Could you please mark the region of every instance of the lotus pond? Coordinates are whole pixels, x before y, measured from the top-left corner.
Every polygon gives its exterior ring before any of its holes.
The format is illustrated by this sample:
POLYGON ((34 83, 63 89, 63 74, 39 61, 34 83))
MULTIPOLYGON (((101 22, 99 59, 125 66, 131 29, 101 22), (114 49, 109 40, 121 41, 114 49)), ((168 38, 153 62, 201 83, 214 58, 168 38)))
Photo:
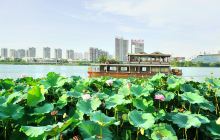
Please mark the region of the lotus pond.
POLYGON ((127 79, 116 79, 108 77, 89 79, 73 76, 67 78, 51 72, 45 78, 37 79, 30 77, 19 78, 15 80, 9 79, 0 79, 0 139, 14 139, 19 140, 23 139, 44 140, 48 139, 59 140, 67 140, 71 139, 76 140, 135 140, 144 140, 151 139, 155 140, 200 139, 220 139, 220 120, 219 116, 220 112, 219 104, 220 98, 220 79, 214 78, 207 78, 203 83, 187 81, 182 78, 171 75, 167 76, 162 74, 158 74, 151 78, 147 79, 137 79, 133 78, 127 79))

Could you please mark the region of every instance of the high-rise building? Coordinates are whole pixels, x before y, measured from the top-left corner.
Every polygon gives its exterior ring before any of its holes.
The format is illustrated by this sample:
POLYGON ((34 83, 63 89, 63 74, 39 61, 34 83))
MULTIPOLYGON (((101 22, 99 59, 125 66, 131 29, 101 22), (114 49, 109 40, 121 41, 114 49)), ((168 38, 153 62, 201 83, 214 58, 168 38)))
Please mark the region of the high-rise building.
POLYGON ((131 53, 139 53, 144 52, 144 40, 133 40, 132 38, 131 43, 131 53))
POLYGON ((62 49, 58 48, 59 49, 55 49, 55 59, 62 59, 62 49))
POLYGON ((15 59, 13 58, 17 58, 17 51, 14 49, 10 49, 9 52, 9 57, 15 59))
POLYGON ((89 50, 89 61, 96 62, 100 56, 107 56, 108 58, 108 52, 102 50, 97 48, 90 47, 89 50))
POLYGON ((85 53, 84 51, 84 55, 83 59, 87 61, 89 61, 89 52, 86 51, 85 53))
POLYGON ((18 49, 17 52, 17 58, 20 58, 21 59, 25 57, 25 49, 18 49))
POLYGON ((48 47, 44 47, 43 50, 43 58, 46 59, 50 59, 51 57, 51 49, 48 47))
POLYGON ((74 60, 82 60, 83 58, 83 54, 80 52, 74 52, 74 60))
POLYGON ((124 38, 115 38, 115 56, 118 61, 127 61, 128 49, 129 41, 127 40, 122 39, 124 38))
POLYGON ((1 48, 1 57, 4 58, 8 58, 8 49, 6 48, 1 48))
POLYGON ((30 48, 28 48, 27 53, 27 57, 31 58, 35 58, 36 56, 36 48, 32 47, 30 48))
POLYGON ((74 60, 74 50, 67 50, 66 52, 67 56, 67 60, 68 59, 74 60))

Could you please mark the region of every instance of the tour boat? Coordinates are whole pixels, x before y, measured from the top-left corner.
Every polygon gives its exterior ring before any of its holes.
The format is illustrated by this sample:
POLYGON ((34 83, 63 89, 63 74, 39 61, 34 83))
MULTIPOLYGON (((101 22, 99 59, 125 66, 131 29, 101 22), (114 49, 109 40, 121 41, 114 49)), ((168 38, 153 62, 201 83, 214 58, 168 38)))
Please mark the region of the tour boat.
POLYGON ((113 63, 108 62, 97 64, 95 64, 90 67, 89 68, 88 73, 89 77, 98 77, 107 76, 119 78, 138 77, 138 78, 145 77, 149 77, 154 75, 158 73, 171 74, 177 75, 180 76, 182 75, 182 71, 179 69, 171 69, 170 63, 170 59, 171 55, 158 52, 155 52, 150 54, 144 53, 128 54, 128 62, 118 63, 111 64, 113 63))

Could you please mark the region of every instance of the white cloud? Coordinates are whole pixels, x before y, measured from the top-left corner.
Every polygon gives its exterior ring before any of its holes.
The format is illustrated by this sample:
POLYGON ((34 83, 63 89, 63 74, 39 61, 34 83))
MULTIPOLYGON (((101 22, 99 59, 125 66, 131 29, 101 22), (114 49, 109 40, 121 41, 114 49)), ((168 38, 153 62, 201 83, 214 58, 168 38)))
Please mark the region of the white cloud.
POLYGON ((220 24, 220 8, 219 10, 220 0, 119 0, 90 0, 86 2, 86 8, 89 9, 96 10, 97 12, 126 16, 133 18, 140 22, 144 22, 148 24, 148 26, 160 26, 158 27, 165 26, 176 26, 180 27, 187 26, 191 26, 195 27, 202 28, 209 26, 215 26, 220 24))

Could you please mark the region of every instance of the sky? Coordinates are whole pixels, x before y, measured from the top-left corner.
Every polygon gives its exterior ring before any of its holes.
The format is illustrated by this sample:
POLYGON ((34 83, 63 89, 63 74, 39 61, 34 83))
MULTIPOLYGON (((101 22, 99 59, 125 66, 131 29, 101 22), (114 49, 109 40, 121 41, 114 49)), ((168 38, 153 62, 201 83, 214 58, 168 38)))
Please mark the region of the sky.
POLYGON ((35 47, 39 50, 46 46, 53 48, 73 49, 79 52, 87 51, 89 47, 96 47, 108 51, 114 55, 114 37, 122 37, 125 39, 143 39, 145 43, 145 52, 149 53, 156 51, 172 54, 174 56, 179 56, 192 57, 204 52, 215 53, 220 50, 220 0, 0 0, 0 48, 22 48, 35 47))

